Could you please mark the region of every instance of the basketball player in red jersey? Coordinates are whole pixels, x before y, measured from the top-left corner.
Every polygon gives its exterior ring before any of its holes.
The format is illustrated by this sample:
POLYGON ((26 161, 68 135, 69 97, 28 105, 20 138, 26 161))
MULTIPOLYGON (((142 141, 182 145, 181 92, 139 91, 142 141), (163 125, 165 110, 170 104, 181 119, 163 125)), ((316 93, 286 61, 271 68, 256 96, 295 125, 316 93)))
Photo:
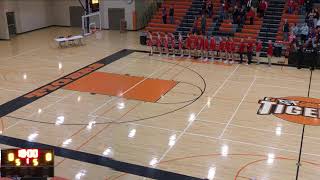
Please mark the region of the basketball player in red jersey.
POLYGON ((226 51, 225 50, 225 42, 223 38, 221 37, 220 36, 219 49, 219 56, 220 60, 218 61, 222 62, 222 52, 226 51))
POLYGON ((191 58, 191 51, 192 47, 191 46, 192 42, 191 41, 191 37, 189 33, 187 36, 186 43, 186 47, 188 51, 189 56, 187 57, 190 58, 191 58))
POLYGON ((165 34, 165 37, 163 41, 164 45, 164 51, 167 55, 168 57, 169 55, 169 47, 168 49, 169 41, 168 36, 169 35, 165 34))
POLYGON ((179 37, 178 42, 179 50, 182 58, 184 56, 183 43, 183 38, 181 34, 182 33, 179 33, 179 37))
POLYGON ((204 61, 207 62, 208 61, 209 49, 209 41, 207 37, 205 35, 204 38, 204 46, 203 50, 204 48, 204 53, 205 55, 204 56, 206 57, 204 61))
POLYGON ((194 58, 195 58, 199 55, 197 54, 198 42, 199 40, 197 35, 198 34, 194 33, 193 38, 193 46, 194 58))
POLYGON ((175 37, 172 33, 168 34, 170 35, 171 49, 173 55, 171 56, 174 57, 175 57, 175 48, 176 44, 175 37))
POLYGON ((203 35, 199 35, 198 42, 198 54, 200 55, 200 59, 203 59, 203 55, 204 55, 203 51, 204 47, 204 36, 203 35))
POLYGON ((213 35, 210 39, 210 49, 211 57, 211 61, 214 61, 214 52, 216 49, 216 43, 215 38, 213 35))
POLYGON ((157 35, 158 33, 157 40, 157 45, 159 53, 159 56, 163 55, 162 54, 162 49, 161 44, 162 46, 162 41, 160 33, 158 31, 157 35))
POLYGON ((230 47, 231 53, 230 51, 231 55, 231 61, 232 59, 231 63, 234 64, 234 58, 235 48, 235 44, 232 37, 231 39, 230 37, 230 47))
POLYGON ((226 40, 225 45, 225 57, 226 61, 225 59, 224 63, 229 64, 230 63, 229 59, 230 59, 231 48, 230 45, 230 41, 229 36, 226 40))
POLYGON ((242 64, 243 60, 243 55, 245 50, 246 44, 244 43, 244 39, 241 39, 240 45, 239 46, 239 50, 238 51, 240 55, 240 64, 242 64))

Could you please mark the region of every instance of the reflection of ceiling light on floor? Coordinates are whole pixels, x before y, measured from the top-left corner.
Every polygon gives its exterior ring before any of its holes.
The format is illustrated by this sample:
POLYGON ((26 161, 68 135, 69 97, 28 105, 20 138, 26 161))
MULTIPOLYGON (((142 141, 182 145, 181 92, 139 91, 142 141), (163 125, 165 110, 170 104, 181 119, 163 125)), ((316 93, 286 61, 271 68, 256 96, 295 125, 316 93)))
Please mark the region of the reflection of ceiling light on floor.
POLYGON ((56 120, 56 124, 55 122, 56 125, 60 125, 64 123, 64 118, 65 120, 64 116, 58 116, 56 120))
POLYGON ((81 170, 75 175, 75 179, 78 180, 80 180, 82 177, 86 175, 86 170, 81 170))
POLYGON ((28 136, 28 140, 30 141, 34 141, 37 136, 40 135, 36 132, 34 133, 33 133, 28 136))
POLYGON ((278 126, 277 128, 276 126, 276 134, 277 136, 281 136, 282 132, 282 127, 278 126))
POLYGON ((72 141, 72 139, 68 139, 64 141, 62 145, 64 147, 71 143, 72 141))
POLYGON ((78 96, 77 99, 78 102, 82 101, 81 100, 81 96, 78 96))
POLYGON ((195 113, 191 113, 189 117, 189 122, 191 122, 195 120, 195 117, 196 119, 195 113))
POLYGON ((23 79, 26 80, 27 78, 27 74, 25 72, 23 75, 23 79))
POLYGON ((207 100, 207 105, 210 109, 211 103, 211 97, 208 97, 207 100))
POLYGON ((104 156, 111 156, 112 154, 112 148, 110 147, 108 147, 103 153, 104 156))
POLYGON ((274 162, 275 156, 273 153, 269 153, 268 156, 267 164, 268 162, 268 164, 272 164, 274 162))
POLYGON ((157 158, 153 158, 149 163, 149 165, 154 167, 158 162, 157 158))
POLYGON ((60 62, 59 61, 58 66, 59 70, 63 69, 62 68, 62 63, 60 62))
POLYGON ((39 108, 38 110, 38 114, 40 114, 42 111, 43 110, 39 108))
POLYGON ((170 136, 168 145, 170 146, 174 146, 176 142, 176 134, 175 134, 171 136, 170 136))
POLYGON ((216 171, 216 167, 210 167, 208 171, 208 176, 206 177, 210 180, 213 180, 215 176, 216 171))
POLYGON ((128 136, 129 138, 133 138, 134 137, 136 133, 136 129, 132 129, 129 133, 128 136))
POLYGON ((121 102, 117 104, 117 108, 120 110, 125 108, 125 103, 123 102, 121 102))
POLYGON ((90 130, 91 130, 96 123, 96 121, 90 121, 87 126, 87 129, 90 130))
POLYGON ((227 145, 223 145, 221 148, 221 155, 224 156, 228 156, 229 149, 227 145))

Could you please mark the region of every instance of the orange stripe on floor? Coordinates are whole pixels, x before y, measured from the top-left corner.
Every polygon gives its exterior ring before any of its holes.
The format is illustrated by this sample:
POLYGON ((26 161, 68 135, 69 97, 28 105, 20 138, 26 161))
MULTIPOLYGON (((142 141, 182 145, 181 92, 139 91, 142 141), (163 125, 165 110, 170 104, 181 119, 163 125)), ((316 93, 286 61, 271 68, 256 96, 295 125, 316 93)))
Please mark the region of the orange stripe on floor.
POLYGON ((146 79, 143 77, 130 76, 111 73, 98 72, 94 72, 89 75, 82 78, 64 87, 64 89, 78 91, 83 92, 87 92, 121 97, 148 102, 156 102, 164 94, 171 90, 178 82, 172 80, 150 79, 146 79), (128 92, 124 94, 124 92, 128 92), (129 91, 127 90, 132 89, 129 91))

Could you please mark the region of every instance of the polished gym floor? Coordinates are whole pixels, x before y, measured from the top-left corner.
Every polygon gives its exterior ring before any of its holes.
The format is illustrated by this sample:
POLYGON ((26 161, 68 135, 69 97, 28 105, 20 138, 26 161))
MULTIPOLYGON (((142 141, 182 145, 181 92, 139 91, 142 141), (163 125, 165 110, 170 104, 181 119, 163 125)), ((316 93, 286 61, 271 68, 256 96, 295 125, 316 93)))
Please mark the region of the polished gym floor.
POLYGON ((299 70, 293 67, 283 66, 252 65, 204 63, 184 58, 175 58, 155 55, 150 57, 145 51, 149 48, 139 45, 139 32, 129 32, 121 34, 117 31, 103 31, 101 40, 94 35, 85 38, 83 46, 59 48, 53 39, 58 36, 80 33, 79 29, 52 27, 19 35, 8 41, 0 41, 0 105, 1 123, 0 148, 27 146, 41 146, 52 147, 56 149, 55 168, 56 179, 121 180, 152 179, 179 179, 250 180, 282 180, 296 179, 299 164, 299 180, 317 180, 320 175, 320 127, 306 125, 304 131, 303 141, 301 145, 303 125, 286 121, 272 115, 263 116, 256 113, 261 105, 257 102, 265 97, 279 98, 293 96, 320 98, 320 74, 317 70, 312 72, 308 69, 299 70))

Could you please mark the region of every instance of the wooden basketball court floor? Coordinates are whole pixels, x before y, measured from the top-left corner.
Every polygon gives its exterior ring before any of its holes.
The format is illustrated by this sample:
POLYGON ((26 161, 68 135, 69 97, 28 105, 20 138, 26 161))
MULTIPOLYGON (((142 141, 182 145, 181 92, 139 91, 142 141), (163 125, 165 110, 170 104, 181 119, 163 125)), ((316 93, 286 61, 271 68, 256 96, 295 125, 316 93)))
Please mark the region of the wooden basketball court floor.
MULTIPOLYGON (((308 96, 320 99, 320 72, 314 71, 310 80, 310 70, 306 69, 298 70, 292 67, 282 66, 251 65, 247 66, 235 64, 230 66, 192 62, 188 60, 154 56, 150 56, 144 52, 134 51, 122 49, 147 50, 138 44, 138 32, 130 32, 126 34, 112 31, 103 31, 103 39, 97 41, 93 36, 86 39, 84 46, 59 49, 53 42, 53 38, 62 34, 79 32, 79 29, 52 27, 20 35, 10 41, 0 41, 0 82, 1 124, 0 148, 28 146, 54 147, 56 151, 55 168, 55 176, 67 179, 105 179, 109 180, 162 179, 212 179, 225 180, 240 179, 273 180, 296 179, 303 125, 285 121, 274 116, 257 116, 258 101, 265 97, 308 96), (137 77, 138 81, 119 91, 119 95, 113 96, 97 92, 93 93, 66 88, 63 84, 51 93, 49 89, 39 97, 31 96, 34 90, 64 77, 104 58, 107 63, 71 83, 77 82, 95 73, 120 75, 122 78, 137 77), (176 82, 154 102, 143 101, 124 96, 149 79, 176 82), (26 99, 26 94, 32 98, 26 99)), ((320 179, 320 129, 316 126, 305 126, 298 179, 309 180, 320 179)), ((118 87, 117 82, 101 82, 94 85, 108 87, 118 87)), ((149 93, 146 87, 139 93, 143 96, 149 93)))

